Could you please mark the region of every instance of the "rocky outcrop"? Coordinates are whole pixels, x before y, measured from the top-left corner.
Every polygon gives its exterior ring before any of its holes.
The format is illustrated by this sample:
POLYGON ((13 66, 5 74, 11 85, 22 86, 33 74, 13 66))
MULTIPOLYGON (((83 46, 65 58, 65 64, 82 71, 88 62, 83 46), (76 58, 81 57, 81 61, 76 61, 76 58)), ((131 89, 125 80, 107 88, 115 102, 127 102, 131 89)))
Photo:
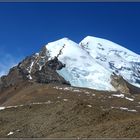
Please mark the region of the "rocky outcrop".
POLYGON ((61 70, 61 69, 66 66, 60 62, 56 56, 54 59, 48 60, 49 54, 46 55, 47 52, 45 46, 40 52, 39 54, 34 54, 31 56, 27 57, 21 62, 16 66, 10 69, 10 70, 8 74, 9 75, 3 76, 0 78, 0 92, 8 87, 15 85, 14 86, 25 81, 37 82, 42 83, 55 83, 66 84, 70 85, 68 81, 67 81, 56 72, 56 70, 61 70))
POLYGON ((21 69, 20 70, 17 66, 12 68, 11 68, 8 75, 4 76, 1 77, 0 87, 0 91, 3 90, 8 87, 19 84, 26 80, 27 80, 26 73, 26 71, 25 71, 21 69))
POLYGON ((128 87, 127 86, 126 82, 125 81, 122 76, 121 76, 114 74, 115 75, 111 75, 111 83, 116 90, 122 93, 129 93, 130 92, 128 87))
POLYGON ((57 58, 56 56, 54 59, 47 61, 45 65, 44 65, 40 71, 36 71, 34 75, 34 80, 35 78, 37 82, 42 83, 57 83, 66 84, 70 85, 71 84, 67 81, 56 72, 56 70, 60 70, 64 67, 66 66, 60 62, 57 58))
POLYGON ((137 87, 133 85, 126 81, 125 81, 127 85, 128 89, 129 87, 129 92, 132 94, 140 94, 140 88, 137 87))
POLYGON ((133 85, 126 81, 123 77, 119 75, 113 74, 111 77, 112 81, 111 79, 111 84, 113 85, 116 90, 122 93, 126 93, 129 94, 127 93, 134 94, 140 94, 140 88, 137 87, 133 85))

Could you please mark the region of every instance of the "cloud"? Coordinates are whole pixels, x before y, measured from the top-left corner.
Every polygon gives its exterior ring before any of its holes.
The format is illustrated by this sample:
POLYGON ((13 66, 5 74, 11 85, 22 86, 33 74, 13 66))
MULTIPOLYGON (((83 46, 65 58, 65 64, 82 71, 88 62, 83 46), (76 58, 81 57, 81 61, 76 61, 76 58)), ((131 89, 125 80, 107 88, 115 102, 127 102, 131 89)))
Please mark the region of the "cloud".
POLYGON ((18 64, 21 59, 19 58, 17 58, 17 57, 3 51, 0 51, 0 76, 4 75, 8 73, 10 68, 18 64))

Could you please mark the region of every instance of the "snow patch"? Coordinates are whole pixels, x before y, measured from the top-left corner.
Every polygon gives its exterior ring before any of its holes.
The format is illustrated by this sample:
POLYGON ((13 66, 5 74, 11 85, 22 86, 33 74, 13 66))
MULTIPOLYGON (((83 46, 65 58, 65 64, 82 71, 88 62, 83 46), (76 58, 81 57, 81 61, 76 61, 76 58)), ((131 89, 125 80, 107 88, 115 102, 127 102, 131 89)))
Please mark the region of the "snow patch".
MULTIPOLYGON (((24 107, 22 106, 27 106, 28 104, 26 105, 21 104, 21 105, 12 106, 0 107, 0 111, 7 109, 13 108, 24 107)), ((29 104, 29 105, 34 105, 45 104, 49 104, 54 103, 49 100, 46 102, 34 102, 29 104)))
POLYGON ((20 107, 25 105, 18 105, 16 106, 10 106, 4 107, 0 107, 0 111, 3 110, 11 108, 15 108, 20 107))
POLYGON ((126 97, 124 98, 130 101, 134 101, 134 99, 126 97))
POLYGON ((89 95, 91 93, 88 92, 86 92, 84 93, 89 95))
POLYGON ((91 108, 93 106, 91 105, 86 105, 91 108))
POLYGON ((62 90, 75 92, 82 92, 78 89, 75 89, 71 87, 64 87, 64 88, 56 86, 57 87, 52 87, 59 90, 62 90))
POLYGON ((52 88, 59 90, 63 90, 63 88, 57 86, 52 88))
POLYGON ((30 74, 26 76, 28 77, 27 78, 31 80, 32 80, 32 78, 30 74))
POLYGON ((49 104, 54 103, 49 100, 46 102, 38 102, 30 103, 30 105, 36 105, 45 104, 49 104))
POLYGON ((120 98, 124 98, 124 94, 112 94, 112 96, 119 97, 120 98))
POLYGON ((7 107, 0 107, 0 110, 3 110, 7 107))
POLYGON ((81 92, 81 91, 77 89, 73 89, 73 92, 81 92))
POLYGON ((12 135, 15 133, 11 131, 11 132, 8 133, 7 136, 12 135))
POLYGON ((35 53, 36 56, 39 56, 39 53, 35 53))
POLYGON ((122 110, 124 110, 132 112, 138 112, 134 109, 130 109, 122 107, 119 108, 122 110))
POLYGON ((124 110, 130 112, 137 112, 137 110, 133 109, 129 109, 125 107, 110 107, 113 109, 117 109, 124 110))
POLYGON ((72 90, 72 88, 70 87, 66 87, 61 89, 65 90, 72 90))
POLYGON ((64 102, 65 100, 65 102, 69 100, 67 99, 63 99, 64 102))
POLYGON ((43 66, 41 65, 39 65, 39 70, 40 72, 43 66))
POLYGON ((28 70, 29 74, 31 73, 33 65, 34 65, 34 61, 32 62, 31 63, 28 70))

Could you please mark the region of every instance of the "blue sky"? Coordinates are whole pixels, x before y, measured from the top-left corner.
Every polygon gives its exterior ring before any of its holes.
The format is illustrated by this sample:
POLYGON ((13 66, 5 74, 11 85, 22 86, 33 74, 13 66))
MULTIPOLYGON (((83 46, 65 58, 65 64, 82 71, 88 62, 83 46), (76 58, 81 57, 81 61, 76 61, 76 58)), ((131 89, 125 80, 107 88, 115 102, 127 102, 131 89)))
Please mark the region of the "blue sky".
POLYGON ((78 43, 85 37, 89 35, 103 38, 108 39, 125 47, 139 54, 140 54, 140 3, 134 3, 129 3, 0 3, 0 74, 5 72, 11 65, 15 64, 21 60, 26 56, 30 55, 35 52, 38 52, 42 47, 44 45, 51 41, 54 41, 63 37, 67 37, 78 43))

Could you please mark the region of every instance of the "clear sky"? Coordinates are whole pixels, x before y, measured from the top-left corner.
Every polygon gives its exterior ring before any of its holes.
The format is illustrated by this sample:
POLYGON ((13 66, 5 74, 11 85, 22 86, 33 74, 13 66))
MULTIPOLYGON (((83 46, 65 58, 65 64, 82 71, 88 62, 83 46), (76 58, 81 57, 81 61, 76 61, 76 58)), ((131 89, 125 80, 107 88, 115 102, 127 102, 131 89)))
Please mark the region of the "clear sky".
POLYGON ((6 71, 10 66, 18 62, 26 56, 30 55, 35 52, 38 52, 42 46, 46 44, 51 41, 54 41, 61 38, 66 37, 78 43, 85 37, 89 35, 104 38, 110 40, 123 46, 139 54, 140 54, 140 3, 103 3, 98 3, 0 3, 0 75, 6 71))

